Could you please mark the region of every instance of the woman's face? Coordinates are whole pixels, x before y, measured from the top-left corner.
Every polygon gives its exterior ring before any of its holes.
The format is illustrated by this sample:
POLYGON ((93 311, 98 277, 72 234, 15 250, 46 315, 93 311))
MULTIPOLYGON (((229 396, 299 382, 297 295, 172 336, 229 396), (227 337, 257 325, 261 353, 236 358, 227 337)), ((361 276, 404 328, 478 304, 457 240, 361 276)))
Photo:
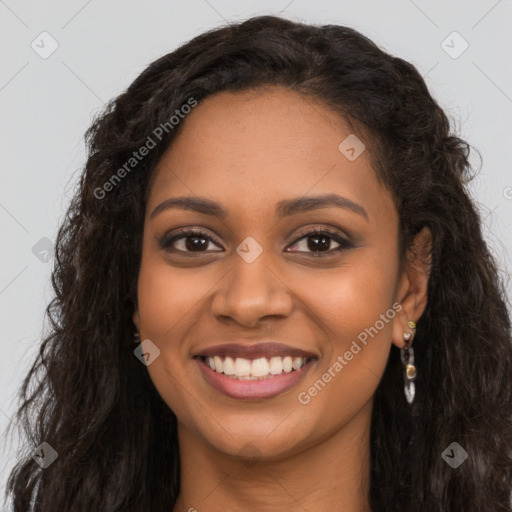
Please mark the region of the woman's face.
POLYGON ((272 88, 255 92, 223 93, 207 98, 188 115, 176 139, 161 160, 148 197, 138 289, 139 309, 133 314, 143 340, 149 339, 161 352, 147 368, 161 396, 178 417, 180 433, 226 454, 259 455, 271 458, 292 454, 345 431, 367 427, 374 393, 383 374, 391 345, 407 327, 405 311, 398 303, 406 298, 407 278, 399 275, 398 216, 390 193, 378 183, 367 152, 339 117, 322 105, 287 89, 272 88), (222 364, 222 372, 209 368, 207 355, 222 364), (188 197, 186 202, 172 206, 168 200, 188 197), (194 228, 195 234, 179 235, 182 228, 194 228))

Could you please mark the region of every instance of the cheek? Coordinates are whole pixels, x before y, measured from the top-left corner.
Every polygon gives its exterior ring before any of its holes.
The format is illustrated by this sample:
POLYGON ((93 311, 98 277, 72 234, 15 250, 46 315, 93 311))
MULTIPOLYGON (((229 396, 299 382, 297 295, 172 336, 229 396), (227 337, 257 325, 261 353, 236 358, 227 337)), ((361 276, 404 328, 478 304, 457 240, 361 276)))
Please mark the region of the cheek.
POLYGON ((199 317, 205 313, 205 302, 209 298, 208 291, 214 289, 225 273, 204 269, 182 269, 173 267, 160 256, 151 254, 143 254, 138 283, 138 299, 141 339, 149 339, 159 347, 161 353, 147 368, 151 379, 162 398, 180 419, 182 423, 193 425, 190 404, 191 392, 189 380, 195 363, 190 356, 190 336, 192 331, 197 341, 195 326, 201 321, 199 317))
POLYGON ((141 318, 141 329, 144 329, 144 335, 154 338, 161 343, 165 341, 164 334, 172 331, 179 319, 184 317, 191 308, 194 300, 194 294, 192 286, 183 286, 183 281, 177 272, 171 270, 169 266, 161 263, 151 264, 142 265, 139 278, 138 293, 139 307, 141 318))
POLYGON ((174 267, 161 258, 150 256, 142 262, 138 285, 138 293, 139 309, 141 320, 141 334, 151 339, 168 350, 177 351, 183 346, 179 343, 173 343, 173 339, 179 341, 190 322, 195 322, 194 318, 204 306, 204 302, 207 298, 207 291, 215 286, 222 277, 215 272, 198 269, 182 269, 174 267))
MULTIPOLYGON (((362 255, 322 280, 316 279, 315 295, 307 305, 311 310, 311 315, 322 320, 323 326, 327 339, 325 357, 317 374, 307 382, 303 390, 302 403, 311 400, 312 410, 317 410, 320 415, 322 407, 329 403, 343 404, 344 414, 349 416, 370 399, 379 383, 385 368, 391 346, 392 323, 397 311, 393 306, 397 275, 397 266, 392 265, 393 257, 375 257, 368 255, 362 255)), ((341 414, 333 410, 332 422, 341 414)))
MULTIPOLYGON (((392 264, 394 257, 373 257, 369 252, 353 254, 342 266, 327 273, 322 277, 303 274, 295 281, 302 282, 303 292, 297 291, 297 295, 309 298, 305 304, 314 318, 324 324, 326 334, 342 344, 374 324, 393 305, 397 276, 397 266, 392 264)), ((379 322, 380 327, 386 334, 390 334, 391 324, 386 322, 383 328, 379 322)))

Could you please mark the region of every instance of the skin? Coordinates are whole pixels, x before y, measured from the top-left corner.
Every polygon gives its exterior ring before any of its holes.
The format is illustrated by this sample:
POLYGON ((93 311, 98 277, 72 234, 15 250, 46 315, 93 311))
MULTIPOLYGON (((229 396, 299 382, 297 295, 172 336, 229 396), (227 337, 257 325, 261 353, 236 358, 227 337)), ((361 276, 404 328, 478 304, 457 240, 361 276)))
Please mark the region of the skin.
POLYGON ((407 320, 418 321, 426 305, 428 266, 419 259, 429 253, 430 235, 426 228, 416 237, 417 256, 410 255, 403 271, 399 273, 398 216, 391 193, 378 182, 367 151, 351 162, 337 148, 351 132, 343 120, 319 102, 278 86, 249 92, 215 94, 202 102, 182 122, 179 134, 161 160, 148 197, 138 289, 138 308, 132 316, 143 340, 150 339, 162 352, 147 368, 158 391, 177 416, 181 463, 181 492, 174 511, 200 511, 250 510, 266 512, 342 510, 346 512, 369 511, 369 440, 373 396, 384 371, 392 343, 404 347, 403 332, 412 332, 407 320), (298 386, 274 398, 248 401, 230 398, 213 389, 205 380, 192 356, 201 348, 228 342, 255 343, 269 338, 317 354, 318 360, 298 386), (396 312, 356 355, 306 404, 299 403, 298 394, 308 390, 349 348, 358 335, 390 310, 396 312), (368 218, 347 208, 329 207, 279 218, 274 209, 280 200, 334 193, 348 198, 364 208, 368 218), (220 203, 230 214, 224 219, 183 209, 167 209, 150 218, 152 210, 168 199, 181 196, 202 196, 220 203), (207 252, 187 249, 185 237, 174 242, 175 253, 162 249, 158 242, 168 233, 187 226, 201 229, 206 234, 207 252), (341 245, 331 237, 323 246, 314 233, 308 238, 302 232, 316 226, 336 230, 354 246, 333 251, 341 245), (250 265, 235 250, 247 236, 253 237, 264 250, 250 265), (315 242, 329 256, 317 256, 307 241, 315 242))

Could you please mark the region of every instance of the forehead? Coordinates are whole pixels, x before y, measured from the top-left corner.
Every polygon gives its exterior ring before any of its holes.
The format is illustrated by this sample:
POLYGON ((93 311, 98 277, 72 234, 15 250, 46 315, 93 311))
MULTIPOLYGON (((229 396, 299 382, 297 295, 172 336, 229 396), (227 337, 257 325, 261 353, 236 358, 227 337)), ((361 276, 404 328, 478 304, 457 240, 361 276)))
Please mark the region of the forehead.
POLYGON ((339 193, 358 202, 364 202, 369 212, 377 216, 392 205, 390 194, 378 181, 367 150, 354 160, 349 160, 339 149, 341 142, 354 135, 341 117, 320 101, 281 87, 271 87, 263 89, 233 93, 224 92, 205 98, 185 119, 176 137, 159 162, 149 198, 148 209, 171 196, 191 195, 208 196, 235 209, 267 204, 271 205, 281 199, 314 194, 339 193))

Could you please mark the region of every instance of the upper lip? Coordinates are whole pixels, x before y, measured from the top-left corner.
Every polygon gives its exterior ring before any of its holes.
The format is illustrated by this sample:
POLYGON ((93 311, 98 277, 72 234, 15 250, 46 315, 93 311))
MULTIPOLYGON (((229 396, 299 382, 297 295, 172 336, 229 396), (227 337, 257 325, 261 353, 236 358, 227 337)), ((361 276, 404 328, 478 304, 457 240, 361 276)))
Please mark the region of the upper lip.
POLYGON ((203 356, 208 357, 220 356, 218 357, 237 357, 249 359, 254 359, 264 357, 284 357, 288 356, 295 357, 306 357, 304 358, 317 357, 314 353, 293 347, 285 344, 273 342, 265 342, 261 343, 249 345, 246 344, 232 343, 217 345, 198 350, 193 357, 203 356))

